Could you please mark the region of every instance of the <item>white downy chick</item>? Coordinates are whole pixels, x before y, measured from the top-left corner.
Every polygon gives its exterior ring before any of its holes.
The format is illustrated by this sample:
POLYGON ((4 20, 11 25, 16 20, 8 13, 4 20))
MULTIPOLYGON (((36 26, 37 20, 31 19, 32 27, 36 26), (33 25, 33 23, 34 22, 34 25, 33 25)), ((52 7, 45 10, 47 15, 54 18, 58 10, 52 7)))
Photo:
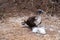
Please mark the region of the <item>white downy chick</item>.
POLYGON ((46 34, 46 31, 44 27, 40 27, 42 28, 38 28, 40 33, 42 34, 46 34))
POLYGON ((32 27, 32 32, 37 33, 38 33, 38 27, 34 27, 33 29, 32 27))
POLYGON ((42 34, 46 34, 46 31, 44 27, 39 27, 41 28, 37 27, 34 27, 32 30, 32 32, 42 34))

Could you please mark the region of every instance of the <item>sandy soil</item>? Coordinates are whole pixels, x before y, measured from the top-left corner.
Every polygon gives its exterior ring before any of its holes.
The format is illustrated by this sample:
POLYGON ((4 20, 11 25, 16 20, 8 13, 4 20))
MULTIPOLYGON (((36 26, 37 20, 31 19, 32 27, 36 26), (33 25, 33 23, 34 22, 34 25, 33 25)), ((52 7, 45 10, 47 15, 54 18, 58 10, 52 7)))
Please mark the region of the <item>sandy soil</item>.
POLYGON ((0 20, 0 40, 60 40, 60 22, 59 18, 55 17, 57 16, 50 17, 52 16, 48 16, 44 14, 42 16, 41 14, 42 20, 42 24, 41 25, 46 27, 47 28, 46 31, 47 33, 45 35, 32 33, 30 29, 26 28, 25 28, 21 25, 21 21, 22 22, 28 18, 30 16, 18 17, 10 17, 3 20, 0 20), (50 30, 50 28, 51 28, 51 29, 50 30))

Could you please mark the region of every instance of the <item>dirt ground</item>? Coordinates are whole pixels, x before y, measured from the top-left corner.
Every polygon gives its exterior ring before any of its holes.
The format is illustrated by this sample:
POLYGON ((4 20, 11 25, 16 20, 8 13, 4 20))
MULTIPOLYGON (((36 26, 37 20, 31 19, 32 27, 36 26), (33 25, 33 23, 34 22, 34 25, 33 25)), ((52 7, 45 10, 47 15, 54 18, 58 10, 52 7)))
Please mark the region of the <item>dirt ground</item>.
POLYGON ((0 21, 0 40, 60 40, 60 19, 58 17, 54 16, 53 17, 49 15, 48 17, 46 14, 39 15, 42 17, 42 24, 41 25, 46 27, 47 28, 46 31, 47 33, 45 35, 32 33, 30 29, 26 28, 25 28, 21 25, 21 21, 22 22, 28 18, 28 17, 34 15, 32 14, 28 15, 30 16, 26 15, 28 16, 21 16, 23 17, 18 16, 14 17, 9 17, 5 19, 1 20, 0 21), (51 29, 50 30, 50 28, 51 28, 51 29), (52 31, 51 32, 51 30, 52 30, 52 31))

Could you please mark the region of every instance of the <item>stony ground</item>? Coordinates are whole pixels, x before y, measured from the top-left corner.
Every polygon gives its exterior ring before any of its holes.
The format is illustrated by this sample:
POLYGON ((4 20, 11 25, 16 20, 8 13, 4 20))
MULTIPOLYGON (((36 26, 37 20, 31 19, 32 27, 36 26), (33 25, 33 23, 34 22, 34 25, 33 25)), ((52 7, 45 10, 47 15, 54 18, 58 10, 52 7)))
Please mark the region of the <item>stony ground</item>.
POLYGON ((10 17, 3 20, 0 20, 0 40, 60 40, 60 19, 55 16, 51 17, 52 16, 48 16, 44 14, 42 16, 41 14, 42 20, 42 24, 41 25, 46 27, 46 31, 47 33, 45 35, 32 33, 30 29, 26 28, 25 28, 21 25, 21 21, 22 22, 28 18, 30 16, 18 17, 20 16, 16 17, 10 17))

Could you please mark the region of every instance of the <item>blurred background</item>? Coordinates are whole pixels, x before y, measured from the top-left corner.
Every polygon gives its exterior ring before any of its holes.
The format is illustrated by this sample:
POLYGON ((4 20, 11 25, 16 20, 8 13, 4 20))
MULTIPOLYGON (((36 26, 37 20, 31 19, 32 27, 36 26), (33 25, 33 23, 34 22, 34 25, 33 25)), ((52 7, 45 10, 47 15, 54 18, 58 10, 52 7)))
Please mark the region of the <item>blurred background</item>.
POLYGON ((15 15, 22 14, 19 12, 24 11, 29 12, 25 10, 28 10, 32 12, 36 13, 37 9, 42 9, 43 10, 48 14, 60 16, 60 0, 0 0, 0 19, 1 17, 10 16, 14 16, 15 13, 15 15))

